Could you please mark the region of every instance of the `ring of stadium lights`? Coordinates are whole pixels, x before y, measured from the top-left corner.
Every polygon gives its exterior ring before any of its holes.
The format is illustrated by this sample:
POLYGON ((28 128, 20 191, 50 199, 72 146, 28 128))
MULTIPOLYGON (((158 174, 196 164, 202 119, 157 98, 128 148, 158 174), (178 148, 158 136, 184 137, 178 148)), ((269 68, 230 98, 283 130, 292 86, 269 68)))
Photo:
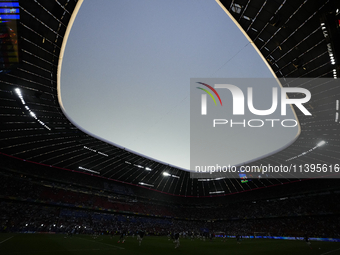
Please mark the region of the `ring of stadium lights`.
MULTIPOLYGON (((337 77, 337 73, 338 69, 336 68, 332 68, 333 76, 335 80, 337 77)), ((314 149, 321 147, 323 145, 327 144, 327 142, 325 140, 324 143, 320 144, 320 142, 316 144, 313 148, 314 149)), ((130 158, 124 158, 128 161, 125 161, 126 164, 134 165, 135 161, 130 160, 130 158), (134 162, 134 163, 130 163, 130 161, 134 162)), ((28 110, 25 106, 26 104, 22 102, 25 102, 21 94, 22 99, 19 97, 22 103, 24 108, 27 110, 28 110)), ((59 61, 58 66, 58 73, 61 68, 61 61, 59 61)), ((65 35, 63 43, 66 43, 67 39, 66 32, 65 35)), ((337 111, 336 114, 336 122, 338 122, 338 113, 337 111)), ((67 29, 69 29, 71 23, 72 23, 70 19, 69 25, 68 23, 67 29)), ((32 115, 31 113, 29 113, 31 117, 35 118, 34 117, 33 115, 37 116, 33 113, 32 115)), ((60 76, 57 77, 57 82, 59 82, 60 78, 60 76)), ((163 174, 164 177, 168 177, 171 175, 168 173, 170 175, 165 175, 163 174)), ((340 110, 339 109, 339 106, 336 107, 336 111, 340 110)), ((62 52, 60 52, 60 56, 62 59, 62 52)), ((74 9, 74 12, 71 11, 71 13, 75 13, 76 9, 74 9)), ((148 167, 146 167, 143 169, 150 171, 152 170, 145 169, 148 167)), ((335 59, 333 58, 334 60, 334 64, 332 64, 334 67, 335 61, 335 59)), ((337 105, 339 104, 338 99, 337 101, 337 105)), ((143 165, 141 164, 137 164, 141 166, 143 165)), ((158 172, 161 174, 162 172, 163 171, 158 172)), ((152 167, 152 165, 148 165, 151 167, 152 167)), ((81 2, 82 2, 82 0, 78 1, 81 2)), ((267 61, 264 62, 267 63, 267 61)), ((329 57, 334 57, 332 56, 329 57)), ((329 59, 332 60, 331 58, 329 59)), ((42 125, 41 122, 40 124, 42 125)), ((123 160, 122 162, 124 162, 123 160)), ((176 169, 178 169, 177 167, 176 169)), ((90 168, 89 170, 91 170, 90 168)), ((134 183, 133 185, 135 185, 134 183)), ((151 183, 150 185, 152 185, 151 183)), ((44 39, 45 41, 45 38, 44 39)), ((63 51, 63 48, 62 49, 63 51)), ((52 77, 52 74, 51 75, 52 77)), ((333 109, 334 111, 334 108, 333 109)), ((49 163, 50 165, 50 162, 49 163)), ((213 179, 212 180, 213 182, 213 179)))
MULTIPOLYGON (((219 0, 216 1, 226 13, 229 17, 244 35, 257 52, 267 66, 274 78, 278 79, 274 71, 255 44, 245 31, 232 15, 219 0)), ((64 56, 65 47, 69 34, 75 18, 83 1, 84 0, 79 0, 75 9, 73 13, 64 36, 63 45, 60 54, 60 60, 58 64, 58 92, 60 88, 60 74, 62 62, 63 54, 64 56)), ((288 161, 301 156, 325 144, 327 142, 323 141, 318 143, 318 144, 308 151, 294 157, 285 160, 288 161)), ((332 50, 328 50, 332 66, 335 64, 335 59, 332 50)), ((180 178, 179 176, 173 175, 167 172, 162 172, 163 177, 169 177, 180 178)), ((333 68, 333 76, 335 80, 337 77, 337 70, 333 68)), ((62 104, 60 93, 58 93, 58 98, 62 109, 63 109, 62 104)), ((135 166, 139 168, 144 168, 143 166, 136 164, 132 164, 135 166)), ((326 24, 322 23, 322 29, 326 29, 325 25, 326 24)), ((125 161, 126 164, 131 164, 131 162, 125 161)), ((142 182, 139 182, 140 185, 146 185, 142 182)), ((158 160, 152 159, 154 162, 158 160)), ((260 37, 258 39, 263 41, 260 37)), ((67 116, 64 110, 63 111, 66 116, 67 116)), ((186 171, 186 169, 180 169, 186 171)), ((181 168, 176 167, 177 169, 181 168)), ((150 169, 145 168, 147 170, 150 169)))

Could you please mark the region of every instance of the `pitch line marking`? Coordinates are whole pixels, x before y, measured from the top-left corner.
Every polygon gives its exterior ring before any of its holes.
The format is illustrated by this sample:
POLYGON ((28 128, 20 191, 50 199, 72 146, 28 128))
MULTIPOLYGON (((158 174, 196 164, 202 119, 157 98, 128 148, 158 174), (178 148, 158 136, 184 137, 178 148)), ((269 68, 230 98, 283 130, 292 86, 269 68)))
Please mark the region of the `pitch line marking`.
POLYGON ((332 253, 335 251, 336 251, 340 250, 340 248, 335 250, 334 250, 324 253, 320 254, 323 255, 324 255, 332 253))
POLYGON ((114 247, 120 249, 125 249, 125 248, 117 246, 110 244, 98 242, 93 240, 89 240, 85 238, 77 237, 80 239, 82 239, 93 242, 106 245, 114 247))
POLYGON ((1 244, 7 241, 8 240, 9 240, 15 236, 12 236, 0 242, 0 244, 1 244))

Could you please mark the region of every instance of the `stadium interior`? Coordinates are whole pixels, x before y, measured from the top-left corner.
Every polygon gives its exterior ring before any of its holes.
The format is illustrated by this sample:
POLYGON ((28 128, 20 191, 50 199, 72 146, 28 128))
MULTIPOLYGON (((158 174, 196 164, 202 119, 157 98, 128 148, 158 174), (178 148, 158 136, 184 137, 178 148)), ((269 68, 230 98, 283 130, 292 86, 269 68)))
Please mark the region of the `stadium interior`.
MULTIPOLYGON (((63 233, 116 235, 123 230, 133 234, 142 228, 151 236, 164 236, 176 232, 211 233, 230 236, 257 236, 306 237, 340 240, 340 181, 337 173, 326 177, 321 174, 315 178, 269 178, 253 175, 246 178, 190 179, 190 173, 136 154, 92 137, 74 126, 63 114, 58 101, 58 67, 64 37, 78 0, 29 0, 7 1, 0 0, 0 9, 11 8, 13 12, 0 12, 1 43, 0 68, 0 228, 2 233, 63 233)), ((310 81, 298 86, 309 89, 313 96, 305 107, 313 112, 313 116, 305 116, 300 111, 296 111, 301 127, 301 134, 291 146, 275 154, 251 163, 257 165, 290 163, 299 165, 310 164, 340 165, 339 111, 340 87, 335 86, 339 74, 340 46, 340 3, 336 0, 228 0, 217 2, 230 14, 256 46, 278 78, 305 78, 310 81), (327 78, 328 84, 316 84, 312 82, 317 78, 327 78)), ((295 86, 293 81, 282 86, 295 86)))

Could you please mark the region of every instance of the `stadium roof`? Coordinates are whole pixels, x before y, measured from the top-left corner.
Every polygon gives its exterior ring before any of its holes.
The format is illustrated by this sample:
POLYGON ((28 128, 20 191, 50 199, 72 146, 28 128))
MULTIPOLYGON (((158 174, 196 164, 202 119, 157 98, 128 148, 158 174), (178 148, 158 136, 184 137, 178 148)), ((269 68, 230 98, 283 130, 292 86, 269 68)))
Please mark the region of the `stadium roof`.
MULTIPOLYGON (((18 37, 21 62, 10 71, 3 71, 0 75, 0 117, 1 121, 0 134, 0 152, 5 155, 60 168, 99 175, 110 179, 154 189, 158 191, 181 196, 209 196, 214 192, 223 191, 227 194, 280 184, 290 180, 276 179, 254 179, 250 182, 242 183, 236 179, 204 180, 191 179, 189 173, 151 160, 111 145, 87 135, 72 125, 62 112, 58 102, 57 87, 57 76, 60 53, 65 33, 78 1, 67 0, 43 1, 39 0, 20 1, 20 20, 18 20, 18 37)), ((302 131, 298 139, 287 149, 251 164, 309 164, 313 163, 338 164, 339 154, 339 111, 340 89, 334 82, 339 75, 339 27, 338 2, 334 0, 323 1, 311 0, 261 0, 257 1, 237 0, 223 1, 223 6, 247 34, 279 78, 307 78, 308 82, 299 86, 308 88, 313 95, 306 108, 313 112, 313 116, 305 116, 296 110, 301 125, 302 131), (315 83, 315 78, 330 78, 326 84, 315 83)), ((282 86, 295 86, 294 82, 282 86)))

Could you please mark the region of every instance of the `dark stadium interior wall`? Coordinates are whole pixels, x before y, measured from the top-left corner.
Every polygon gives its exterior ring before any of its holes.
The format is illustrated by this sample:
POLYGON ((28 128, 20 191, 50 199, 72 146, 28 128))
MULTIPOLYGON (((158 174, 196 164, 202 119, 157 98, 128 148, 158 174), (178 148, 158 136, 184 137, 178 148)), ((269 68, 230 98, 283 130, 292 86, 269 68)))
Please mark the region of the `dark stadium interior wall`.
POLYGON ((0 154, 0 162, 2 163, 0 167, 1 171, 5 173, 14 173, 30 176, 41 179, 42 183, 44 180, 57 181, 61 183, 68 183, 70 187, 79 188, 84 187, 95 190, 100 191, 104 188, 105 183, 112 183, 119 186, 125 186, 132 190, 132 194, 125 194, 124 196, 135 200, 151 202, 167 205, 171 204, 175 205, 196 206, 223 206, 227 204, 240 203, 250 203, 261 200, 263 201, 279 199, 279 198, 294 197, 307 194, 310 195, 326 192, 331 192, 339 189, 339 179, 314 179, 302 181, 298 180, 288 184, 261 188, 256 190, 241 192, 225 196, 213 195, 209 197, 185 197, 161 193, 150 189, 123 183, 108 179, 77 172, 29 162, 0 154))

